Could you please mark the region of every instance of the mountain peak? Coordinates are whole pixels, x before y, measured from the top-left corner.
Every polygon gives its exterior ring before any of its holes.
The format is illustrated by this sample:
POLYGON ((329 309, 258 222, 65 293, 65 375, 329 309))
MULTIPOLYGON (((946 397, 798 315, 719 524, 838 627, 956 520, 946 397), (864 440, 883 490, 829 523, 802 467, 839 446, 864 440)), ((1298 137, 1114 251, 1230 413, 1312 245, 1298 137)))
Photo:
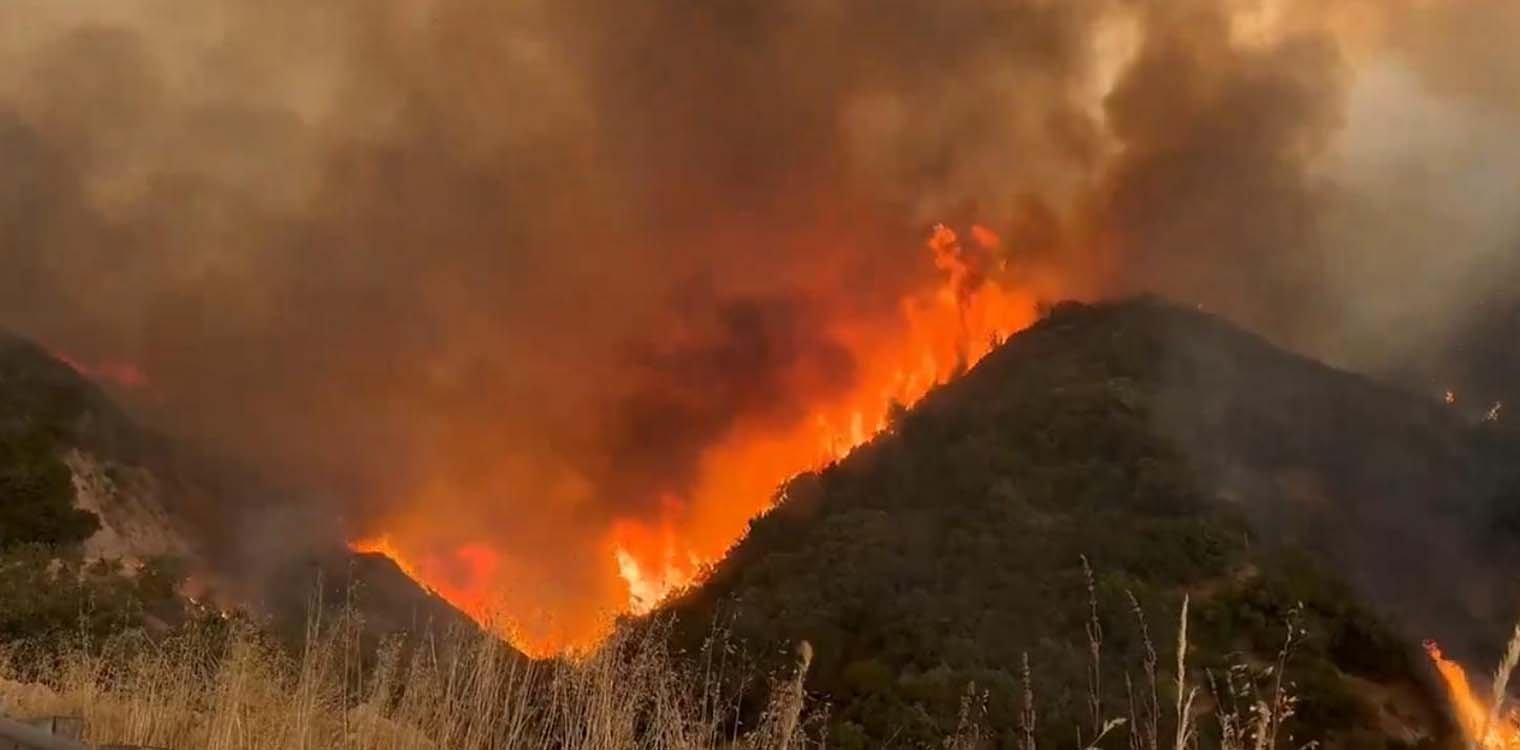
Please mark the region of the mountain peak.
MULTIPOLYGON (((831 697, 843 733, 869 745, 893 736, 930 738, 954 722, 968 684, 989 691, 991 723, 1011 740, 1017 731, 1024 654, 1044 685, 1083 685, 1089 592, 1102 609, 1109 687, 1119 690, 1143 659, 1135 608, 1165 621, 1191 596, 1193 645, 1203 666, 1224 670, 1232 659, 1269 664, 1282 644, 1288 618, 1307 633, 1295 659, 1306 735, 1338 741, 1377 730, 1381 708, 1360 698, 1370 686, 1420 697, 1405 733, 1431 737, 1443 731, 1439 698, 1425 693, 1415 643, 1430 636, 1486 648, 1509 613, 1493 610, 1495 551, 1478 549, 1496 473, 1474 446, 1472 427, 1439 403, 1296 355, 1215 316, 1150 297, 1102 304, 1065 303, 906 413, 884 434, 834 466, 796 478, 705 583, 669 606, 689 638, 709 631, 716 617, 763 654, 806 640, 818 653, 811 686, 831 697)), ((1065 732, 1079 714, 1073 695, 1054 696, 1052 732, 1065 732)), ((1150 632, 1163 642, 1172 636, 1153 620, 1150 632)))

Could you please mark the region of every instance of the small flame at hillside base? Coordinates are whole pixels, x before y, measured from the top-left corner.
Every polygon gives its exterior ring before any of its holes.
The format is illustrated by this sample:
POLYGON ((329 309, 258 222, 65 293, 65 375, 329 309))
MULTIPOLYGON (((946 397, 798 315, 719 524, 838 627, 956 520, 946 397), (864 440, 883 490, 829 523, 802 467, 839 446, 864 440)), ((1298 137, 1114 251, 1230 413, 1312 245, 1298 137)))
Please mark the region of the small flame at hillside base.
POLYGON ((1464 670, 1460 665, 1444 656, 1438 644, 1428 640, 1424 646, 1444 685, 1459 727, 1470 746, 1485 750, 1512 750, 1520 747, 1520 719, 1513 711, 1503 712, 1495 711, 1488 701, 1475 694, 1464 670))
MULTIPOLYGON (((800 412, 807 416, 788 425, 740 425, 704 450, 698 477, 685 498, 663 497, 661 520, 625 519, 614 525, 605 541, 608 566, 614 566, 624 585, 623 600, 606 602, 604 613, 548 613, 565 621, 582 622, 589 614, 598 617, 595 627, 556 632, 512 622, 515 645, 530 654, 542 655, 594 645, 606 632, 612 615, 620 612, 647 613, 675 591, 700 580, 704 567, 715 562, 741 537, 748 522, 771 507, 778 488, 792 476, 833 463, 886 429, 894 409, 911 406, 932 390, 978 362, 1008 337, 1036 321, 1038 297, 1031 289, 1010 285, 999 275, 1010 265, 998 235, 988 228, 973 225, 966 244, 951 228, 935 226, 926 244, 940 280, 900 300, 896 326, 864 325, 851 321, 822 321, 831 336, 849 351, 856 368, 849 388, 811 399, 800 412)), ((492 595, 497 556, 485 545, 468 545, 448 555, 428 554, 405 544, 405 538, 383 533, 352 542, 354 551, 385 554, 410 576, 481 622, 522 617, 522 613, 499 612, 492 595)))

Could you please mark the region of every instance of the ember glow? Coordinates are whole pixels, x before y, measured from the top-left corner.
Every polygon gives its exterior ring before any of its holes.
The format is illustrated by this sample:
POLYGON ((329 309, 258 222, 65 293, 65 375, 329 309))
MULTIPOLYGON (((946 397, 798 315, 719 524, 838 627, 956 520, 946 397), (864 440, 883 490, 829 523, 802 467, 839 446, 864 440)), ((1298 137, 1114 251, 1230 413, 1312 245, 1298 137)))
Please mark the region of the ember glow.
POLYGON ((1438 644, 1428 640, 1424 646, 1444 685, 1456 720, 1469 746, 1490 750, 1512 750, 1520 747, 1520 718, 1512 711, 1499 711, 1487 701, 1475 693, 1462 666, 1444 656, 1438 644))
POLYGON ((69 356, 53 351, 53 357, 83 376, 100 383, 107 383, 124 389, 136 389, 148 386, 148 378, 137 365, 129 362, 107 362, 90 365, 83 363, 69 356))
MULTIPOLYGON (((932 389, 972 366, 1008 336, 1030 325, 1037 317, 1037 297, 1000 277, 998 270, 1006 266, 995 232, 973 224, 965 242, 952 228, 938 224, 925 242, 939 279, 901 300, 895 325, 886 328, 840 323, 829 334, 849 351, 856 375, 847 387, 804 405, 804 417, 784 424, 741 424, 704 451, 699 472, 687 497, 661 496, 657 520, 632 517, 615 522, 604 544, 606 568, 616 571, 623 585, 597 612, 555 612, 559 625, 590 623, 594 626, 550 627, 522 620, 511 623, 519 647, 538 655, 590 644, 600 636, 612 615, 622 612, 646 613, 679 588, 699 580, 704 567, 716 561, 740 536, 748 521, 771 506, 780 485, 795 474, 834 462, 887 428, 892 409, 913 405, 932 389)), ((441 558, 424 556, 396 542, 397 534, 384 532, 351 544, 356 551, 381 553, 395 560, 404 571, 480 621, 521 616, 502 605, 496 587, 509 584, 495 577, 494 558, 477 544, 441 558)))
POLYGON ((458 547, 450 555, 412 557, 401 552, 386 535, 352 541, 348 547, 358 554, 379 554, 391 559, 408 576, 422 583, 433 592, 484 621, 490 614, 487 587, 496 574, 496 554, 487 546, 475 544, 458 547))

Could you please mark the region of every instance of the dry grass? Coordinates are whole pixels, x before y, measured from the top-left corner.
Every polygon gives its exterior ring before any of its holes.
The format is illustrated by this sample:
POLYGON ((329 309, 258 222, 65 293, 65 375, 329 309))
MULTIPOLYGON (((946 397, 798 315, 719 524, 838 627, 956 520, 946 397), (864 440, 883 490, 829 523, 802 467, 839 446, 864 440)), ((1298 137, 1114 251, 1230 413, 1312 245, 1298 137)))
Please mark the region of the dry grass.
POLYGON ((787 676, 758 729, 744 737, 731 735, 737 708, 724 694, 723 653, 682 660, 669 653, 659 629, 620 632, 595 652, 578 659, 536 662, 523 659, 500 641, 478 633, 458 632, 408 643, 389 641, 366 661, 361 659, 360 624, 352 617, 311 623, 299 657, 292 657, 244 625, 200 630, 158 641, 125 636, 107 644, 70 646, 59 658, 27 659, 18 649, 0 650, 0 713, 83 716, 92 741, 204 750, 460 750, 551 747, 566 750, 745 748, 779 750, 804 746, 802 678, 811 654, 805 652, 796 675, 787 676))
MULTIPOLYGON (((1274 663, 1259 672, 1244 665, 1237 665, 1224 674, 1222 685, 1212 674, 1208 678, 1215 702, 1220 750, 1271 750, 1279 747, 1286 721, 1294 715, 1297 702, 1287 678, 1287 666, 1293 651, 1305 634, 1298 624, 1299 614, 1296 608, 1284 619, 1285 636, 1274 663)), ((1296 747, 1311 748, 1318 744, 1311 741, 1296 747)), ((1293 745, 1293 739, 1288 736, 1286 744, 1293 745)))
MULTIPOLYGON (((63 656, 40 661, 0 644, 0 714, 82 716, 94 741, 197 750, 479 750, 503 748, 559 748, 565 750, 784 750, 822 746, 827 717, 803 689, 813 650, 802 643, 794 668, 770 681, 769 704, 747 732, 738 732, 739 704, 733 687, 749 678, 720 637, 699 655, 670 654, 667 635, 658 627, 621 630, 595 652, 573 659, 530 662, 496 639, 471 630, 361 649, 362 622, 350 615, 310 623, 298 656, 269 642, 250 626, 233 624, 156 640, 126 636, 104 644, 78 644, 62 649, 63 656)), ((1188 677, 1187 601, 1182 604, 1172 679, 1165 680, 1139 604, 1130 599, 1146 647, 1140 683, 1124 674, 1130 697, 1127 717, 1105 717, 1098 693, 1102 639, 1094 606, 1089 627, 1089 727, 1076 727, 1077 749, 1195 750, 1200 744, 1200 721, 1208 712, 1194 710, 1201 688, 1188 677)), ((1208 679, 1218 731, 1206 732, 1222 750, 1272 750, 1295 703, 1283 675, 1298 632, 1292 622, 1277 662, 1257 674, 1243 668, 1224 675, 1224 690, 1208 679)), ((954 750, 991 748, 997 736, 984 727, 987 694, 967 689, 958 724, 940 746, 954 750)), ((1036 750, 1036 699, 1034 678, 1025 655, 1017 743, 1021 750, 1036 750)))

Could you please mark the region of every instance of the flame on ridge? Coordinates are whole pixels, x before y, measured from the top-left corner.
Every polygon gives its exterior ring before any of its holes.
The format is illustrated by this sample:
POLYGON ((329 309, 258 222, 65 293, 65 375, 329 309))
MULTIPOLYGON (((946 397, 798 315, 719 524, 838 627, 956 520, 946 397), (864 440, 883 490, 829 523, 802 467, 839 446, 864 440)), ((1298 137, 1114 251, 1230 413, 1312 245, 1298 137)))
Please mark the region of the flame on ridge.
POLYGON ((1007 267, 998 235, 984 226, 972 225, 970 249, 950 227, 940 224, 933 229, 925 245, 942 277, 939 285, 900 301, 903 329, 885 337, 878 330, 842 328, 834 334, 850 348, 861 368, 855 387, 837 401, 813 404, 810 419, 786 432, 764 434, 740 433, 709 451, 704 479, 694 494, 711 497, 756 498, 763 504, 697 503, 699 509, 737 508, 738 513, 714 519, 698 519, 698 527, 720 526, 727 531, 708 536, 723 539, 722 546, 695 547, 690 542, 704 535, 685 534, 670 521, 655 529, 636 522, 620 525, 614 536, 620 575, 628 584, 631 611, 647 611, 683 586, 700 579, 700 569, 722 555, 751 518, 767 510, 775 489, 791 476, 836 462, 887 428, 894 409, 910 407, 934 388, 974 365, 1010 336, 1037 319, 1037 298, 1031 291, 1005 286, 994 273, 1007 267))
MULTIPOLYGON (((925 245, 940 279, 899 300, 897 318, 891 325, 853 320, 826 321, 827 333, 850 353, 855 368, 851 385, 843 391, 806 398, 801 412, 807 416, 790 424, 741 424, 704 450, 697 476, 683 497, 663 497, 660 519, 625 519, 614 524, 602 546, 625 591, 616 611, 646 613, 682 588, 700 580, 706 567, 721 558, 743 533, 749 521, 769 508, 779 487, 792 476, 836 462, 887 428, 895 410, 910 407, 931 391, 977 363, 1011 335, 1031 325, 1038 317, 1038 297, 1032 289, 1006 282, 1008 263, 999 235, 984 226, 971 226, 966 243, 950 228, 940 224, 932 229, 925 245)), ((417 556, 410 546, 379 534, 351 543, 353 550, 387 555, 412 577, 478 620, 489 619, 493 576, 501 577, 494 551, 476 543, 446 555, 417 556)), ((598 625, 568 633, 514 625, 514 643, 529 654, 544 655, 593 646, 606 632, 611 617, 602 616, 598 625)), ((581 623, 585 613, 556 613, 581 623)))
POLYGON ((147 387, 149 380, 140 367, 133 363, 122 361, 112 361, 91 365, 57 351, 50 351, 51 356, 85 378, 98 382, 108 383, 120 388, 137 389, 147 387))

